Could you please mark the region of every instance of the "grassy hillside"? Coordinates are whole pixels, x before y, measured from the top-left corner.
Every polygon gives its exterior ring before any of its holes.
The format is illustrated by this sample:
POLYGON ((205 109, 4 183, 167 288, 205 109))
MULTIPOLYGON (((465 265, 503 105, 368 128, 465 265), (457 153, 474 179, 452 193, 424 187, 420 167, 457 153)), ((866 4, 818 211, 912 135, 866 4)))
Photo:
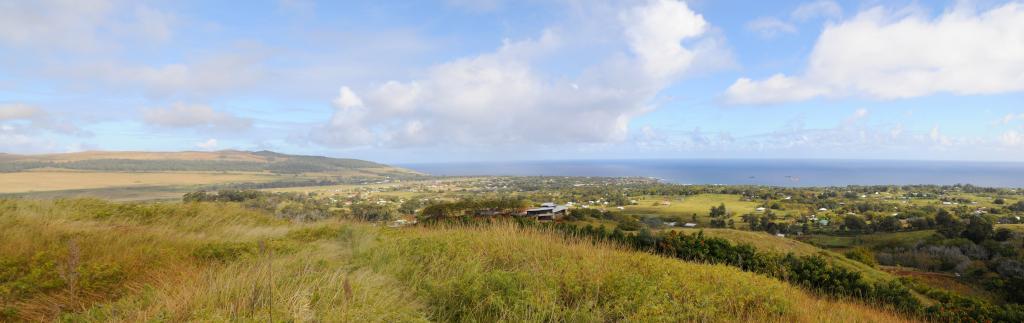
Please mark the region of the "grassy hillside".
POLYGON ((340 159, 324 157, 287 155, 271 152, 219 151, 215 152, 90 152, 43 155, 0 155, 0 194, 13 194, 38 198, 69 197, 95 197, 122 200, 137 200, 175 198, 188 191, 244 185, 248 188, 288 187, 345 183, 354 179, 404 178, 421 177, 418 173, 408 170, 356 159, 340 159))
POLYGON ((781 253, 792 253, 799 256, 818 255, 835 264, 848 269, 862 273, 867 278, 872 281, 885 281, 897 278, 887 272, 848 258, 838 253, 820 248, 809 244, 788 238, 774 236, 769 233, 728 229, 705 228, 703 229, 674 229, 684 232, 691 233, 699 231, 703 231, 706 235, 726 239, 735 243, 748 244, 753 246, 759 250, 770 251, 781 253))
POLYGON ((84 152, 78 153, 22 156, 10 155, 5 156, 0 164, 0 171, 10 172, 44 168, 55 168, 98 171, 217 171, 269 172, 289 174, 362 170, 384 172, 386 171, 412 173, 409 171, 363 160, 308 156, 289 155, 265 151, 256 152, 234 151, 205 152, 84 152))
POLYGON ((901 321, 896 317, 860 304, 815 298, 804 291, 775 280, 727 267, 690 263, 562 237, 544 232, 501 225, 481 228, 415 228, 395 229, 331 220, 312 223, 294 223, 224 203, 176 204, 120 204, 87 199, 47 201, 0 200, 0 320, 138 321, 346 321, 371 319, 384 322, 447 321, 675 321, 679 320, 744 321, 901 321))

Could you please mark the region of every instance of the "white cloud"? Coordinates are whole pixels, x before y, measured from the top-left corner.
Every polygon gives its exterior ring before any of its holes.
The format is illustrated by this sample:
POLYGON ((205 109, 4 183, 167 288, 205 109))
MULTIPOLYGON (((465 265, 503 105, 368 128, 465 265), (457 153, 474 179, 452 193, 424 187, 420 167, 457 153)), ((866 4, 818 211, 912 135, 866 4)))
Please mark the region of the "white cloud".
POLYGON ((1009 113, 994 123, 996 124, 1007 125, 1017 120, 1024 120, 1024 113, 1017 114, 1011 113, 1009 113))
POLYGON ((683 2, 663 0, 650 1, 647 5, 637 6, 620 15, 630 47, 635 54, 640 57, 641 64, 648 74, 658 76, 671 76, 686 69, 693 60, 696 54, 691 50, 682 46, 681 42, 701 35, 707 31, 708 25, 702 16, 690 10, 683 2))
POLYGON ((217 111, 210 107, 205 105, 188 105, 181 103, 177 103, 169 107, 144 109, 142 112, 144 122, 151 125, 170 128, 191 128, 230 131, 244 130, 250 127, 252 122, 250 119, 238 117, 228 113, 217 111))
POLYGON ((831 0, 820 0, 802 4, 795 9, 791 14, 792 18, 800 21, 804 21, 820 17, 832 19, 835 18, 841 18, 843 13, 839 4, 831 0))
POLYGON ((46 111, 38 107, 22 103, 0 103, 0 125, 5 125, 10 128, 18 128, 25 127, 31 130, 45 130, 63 134, 86 136, 90 135, 90 133, 81 129, 69 121, 56 118, 46 111), (15 123, 22 123, 18 125, 11 125, 15 123))
POLYGON ((233 91, 256 85, 265 78, 265 73, 262 64, 262 50, 257 46, 235 46, 235 53, 227 53, 209 54, 194 60, 157 66, 124 64, 120 62, 95 62, 77 65, 55 65, 49 67, 51 74, 92 83, 100 82, 120 88, 141 88, 147 95, 155 97, 170 97, 201 98, 233 91))
POLYGON ((800 80, 780 74, 776 74, 763 81, 757 81, 746 78, 741 78, 731 85, 727 91, 726 96, 729 103, 736 104, 766 104, 806 100, 829 93, 829 89, 825 87, 812 84, 805 83, 800 80))
POLYGON ((350 109, 363 107, 363 102, 361 98, 357 95, 347 86, 343 86, 340 90, 339 97, 334 100, 333 104, 340 109, 350 109))
POLYGON ((201 149, 206 150, 212 150, 217 148, 218 146, 218 142, 215 138, 211 138, 205 141, 196 143, 195 146, 201 149))
POLYGON ((594 143, 626 140, 629 120, 652 109, 651 101, 660 90, 689 70, 701 57, 719 48, 704 42, 709 25, 681 1, 653 0, 638 6, 612 11, 601 19, 615 18, 617 35, 592 33, 603 41, 619 43, 616 51, 607 54, 604 60, 584 67, 577 75, 548 75, 536 66, 563 50, 576 50, 566 42, 588 42, 579 38, 591 35, 575 29, 557 26, 547 29, 536 39, 506 42, 496 51, 439 64, 428 69, 423 77, 406 82, 390 81, 361 90, 362 97, 349 87, 343 87, 334 102, 335 110, 330 122, 314 130, 311 139, 322 144, 336 146, 380 145, 391 146, 442 144, 477 145, 594 143), (697 42, 691 47, 683 46, 684 41, 697 42))
POLYGON ((0 105, 0 121, 14 120, 25 119, 25 120, 35 118, 43 113, 41 109, 24 104, 15 103, 13 104, 6 104, 0 105))
POLYGON ((1024 135, 1019 132, 1015 130, 1011 130, 1006 132, 1001 135, 1000 140, 1005 146, 1013 147, 1024 146, 1024 135))
POLYGON ((747 23, 746 27, 750 30, 756 32, 764 38, 772 38, 784 33, 796 33, 797 31, 796 27, 791 24, 774 17, 761 17, 747 23))
POLYGON ((819 37, 803 75, 793 76, 777 74, 765 80, 738 79, 726 92, 726 101, 738 104, 758 104, 805 100, 818 97, 862 96, 879 99, 896 99, 917 97, 940 93, 963 95, 991 94, 1024 91, 1024 31, 1024 5, 1009 3, 983 12, 977 12, 967 6, 958 6, 933 19, 918 13, 897 14, 880 7, 869 9, 846 21, 828 25, 819 37))
POLYGON ((47 49, 51 48, 81 51, 91 51, 104 50, 119 44, 114 38, 127 36, 131 39, 141 39, 149 41, 163 41, 170 38, 173 16, 138 3, 113 0, 39 0, 35 1, 3 1, 0 5, 0 45, 5 44, 18 48, 47 49))

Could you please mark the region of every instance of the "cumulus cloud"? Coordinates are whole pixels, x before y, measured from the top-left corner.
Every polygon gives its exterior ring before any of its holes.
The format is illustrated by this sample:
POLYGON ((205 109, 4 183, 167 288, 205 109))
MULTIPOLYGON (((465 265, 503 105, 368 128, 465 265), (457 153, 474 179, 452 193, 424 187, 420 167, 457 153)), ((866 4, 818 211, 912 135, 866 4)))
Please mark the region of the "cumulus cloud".
POLYGON ((1024 6, 1018 3, 1010 3, 981 12, 965 5, 957 6, 934 18, 910 11, 893 12, 882 7, 871 8, 846 21, 828 25, 819 37, 803 74, 794 76, 777 74, 763 80, 740 78, 724 93, 728 102, 736 104, 764 104, 805 100, 818 97, 862 96, 878 99, 894 99, 918 97, 939 93, 970 95, 1004 93, 1024 90, 1024 34, 1024 6))
POLYGON ((341 88, 334 102, 335 111, 329 122, 314 130, 311 137, 315 142, 332 146, 382 145, 397 146, 453 143, 471 145, 592 143, 626 140, 629 120, 652 109, 652 100, 660 90, 685 73, 703 56, 719 47, 703 43, 710 25, 699 15, 692 11, 681 1, 653 0, 599 18, 616 22, 617 35, 600 35, 618 43, 620 49, 606 55, 604 60, 585 67, 576 75, 547 75, 536 66, 585 33, 573 33, 570 28, 548 28, 535 39, 507 41, 496 51, 439 64, 428 69, 424 77, 408 81, 390 81, 356 91, 346 86, 341 88))
POLYGON ((792 18, 799 21, 804 21, 820 17, 830 19, 841 18, 843 13, 841 6, 833 0, 820 0, 801 4, 791 14, 792 18))
POLYGON ((796 27, 791 24, 774 17, 761 17, 747 23, 747 29, 755 32, 765 38, 772 38, 785 33, 796 33, 797 31, 796 27))
POLYGON ((144 109, 142 112, 143 121, 148 124, 160 127, 171 128, 188 128, 230 131, 244 130, 250 127, 252 122, 250 119, 239 117, 229 113, 217 111, 206 105, 189 105, 181 103, 177 103, 169 107, 163 108, 154 108, 144 109))
POLYGON ((205 150, 213 150, 217 148, 218 146, 218 140, 213 138, 211 138, 205 141, 196 143, 195 146, 198 148, 205 150))

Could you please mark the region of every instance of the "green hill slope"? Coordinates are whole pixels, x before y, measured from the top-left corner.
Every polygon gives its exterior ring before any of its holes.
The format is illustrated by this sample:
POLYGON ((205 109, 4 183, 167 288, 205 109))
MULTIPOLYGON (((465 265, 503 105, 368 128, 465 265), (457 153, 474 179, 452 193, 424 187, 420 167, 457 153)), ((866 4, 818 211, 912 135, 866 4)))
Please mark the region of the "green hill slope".
POLYGON ((723 266, 689 263, 601 244, 563 238, 554 234, 502 225, 477 228, 388 228, 344 222, 293 223, 226 203, 174 204, 122 204, 91 200, 32 201, 0 199, 0 320, 140 321, 340 321, 369 320, 393 322, 438 321, 680 321, 834 321, 853 322, 900 321, 899 317, 859 304, 817 298, 800 289, 772 279, 723 266))
POLYGON ((683 232, 690 233, 702 231, 708 236, 717 237, 729 240, 735 243, 749 244, 760 250, 777 252, 782 254, 791 253, 799 256, 818 255, 839 266, 862 273, 865 277, 872 281, 886 281, 897 278, 889 273, 848 258, 838 253, 816 247, 816 246, 789 238, 781 237, 762 232, 713 228, 705 228, 703 229, 676 229, 683 232))

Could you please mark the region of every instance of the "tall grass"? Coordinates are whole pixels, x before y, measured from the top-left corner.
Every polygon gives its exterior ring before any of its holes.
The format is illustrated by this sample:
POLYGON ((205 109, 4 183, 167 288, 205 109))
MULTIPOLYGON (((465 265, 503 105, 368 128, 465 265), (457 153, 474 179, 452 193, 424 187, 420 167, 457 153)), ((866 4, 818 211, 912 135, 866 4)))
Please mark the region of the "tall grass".
POLYGON ((781 282, 725 266, 688 263, 652 255, 628 251, 606 244, 595 245, 589 240, 566 239, 552 233, 499 224, 495 226, 476 227, 420 228, 384 233, 375 247, 358 254, 356 263, 369 265, 375 271, 386 273, 411 286, 429 306, 430 318, 437 321, 794 321, 900 321, 895 317, 857 304, 820 300, 781 282))
POLYGON ((137 322, 141 321, 292 322, 555 321, 900 321, 898 317, 858 304, 817 298, 781 282, 728 267, 684 262, 510 225, 500 225, 472 228, 388 228, 329 220, 312 223, 292 223, 230 204, 121 204, 88 199, 48 201, 0 200, 0 321, 137 322))

